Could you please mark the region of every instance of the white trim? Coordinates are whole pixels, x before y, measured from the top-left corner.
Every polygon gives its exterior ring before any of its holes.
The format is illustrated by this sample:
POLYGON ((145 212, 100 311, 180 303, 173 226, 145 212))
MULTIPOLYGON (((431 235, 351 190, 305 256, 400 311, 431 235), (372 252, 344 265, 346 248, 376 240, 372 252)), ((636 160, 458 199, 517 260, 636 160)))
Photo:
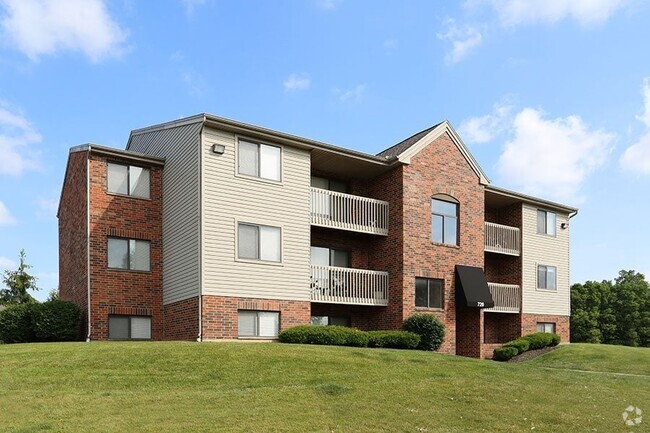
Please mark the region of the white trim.
POLYGON ((284 145, 273 144, 254 139, 249 138, 243 135, 234 134, 235 141, 234 160, 234 173, 235 177, 268 184, 280 186, 284 186, 284 175, 283 171, 284 167, 284 145), (257 176, 250 175, 239 172, 239 146, 240 140, 242 140, 249 143, 258 145, 258 170, 261 166, 261 149, 259 146, 265 145, 266 146, 275 147, 280 149, 280 165, 279 169, 280 179, 278 180, 257 176))
POLYGON ((248 263, 259 265, 284 266, 284 261, 285 257, 284 250, 284 225, 265 221, 261 222, 257 221, 253 222, 249 220, 236 218, 234 221, 234 249, 233 254, 235 262, 248 263), (268 260, 256 259, 239 258, 238 251, 239 234, 238 231, 239 224, 249 225, 258 227, 263 226, 280 229, 280 261, 277 262, 268 260))

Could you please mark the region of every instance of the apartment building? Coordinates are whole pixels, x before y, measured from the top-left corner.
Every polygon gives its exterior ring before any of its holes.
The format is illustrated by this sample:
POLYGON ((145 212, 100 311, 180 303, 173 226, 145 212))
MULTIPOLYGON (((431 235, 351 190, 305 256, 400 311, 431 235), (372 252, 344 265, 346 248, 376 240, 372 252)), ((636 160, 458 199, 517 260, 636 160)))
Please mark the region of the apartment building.
POLYGON ((416 134, 378 154, 371 155, 211 115, 203 114, 133 131, 124 151, 91 144, 71 148, 59 208, 61 298, 73 301, 85 311, 85 334, 89 340, 122 339, 170 339, 181 340, 274 339, 281 330, 299 324, 343 325, 366 329, 398 329, 406 318, 417 311, 435 315, 445 324, 447 333, 442 352, 477 357, 490 356, 494 346, 535 330, 558 332, 568 342, 570 305, 569 278, 569 220, 578 210, 568 206, 494 187, 447 120, 416 134))

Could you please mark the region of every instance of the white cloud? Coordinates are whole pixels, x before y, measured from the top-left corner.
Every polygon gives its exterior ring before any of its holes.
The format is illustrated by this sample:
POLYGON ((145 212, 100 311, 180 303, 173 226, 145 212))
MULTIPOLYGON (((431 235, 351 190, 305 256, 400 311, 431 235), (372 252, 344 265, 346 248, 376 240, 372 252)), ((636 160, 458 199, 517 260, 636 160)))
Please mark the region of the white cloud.
POLYGON ((625 150, 619 161, 623 169, 641 174, 650 174, 650 77, 646 77, 643 82, 642 91, 644 102, 644 112, 640 115, 635 116, 638 120, 645 124, 646 130, 644 134, 633 144, 625 150))
POLYGON ((399 47, 399 41, 395 39, 386 39, 383 44, 383 48, 387 51, 391 52, 395 50, 399 47))
POLYGON ((7 208, 1 200, 0 202, 0 225, 6 225, 11 224, 15 222, 15 220, 7 208))
POLYGON ((465 142, 477 144, 491 142, 496 136, 507 129, 511 125, 512 119, 511 114, 513 107, 507 100, 494 105, 492 113, 483 116, 473 117, 462 122, 459 128, 460 135, 465 142))
POLYGON ((445 21, 446 31, 443 33, 438 33, 437 38, 451 43, 451 49, 445 54, 445 61, 448 65, 457 63, 467 56, 471 50, 481 45, 483 38, 481 31, 477 27, 465 25, 459 27, 454 20, 450 18, 445 21))
POLYGON ((186 14, 189 18, 193 16, 195 11, 198 7, 203 6, 206 4, 206 0, 181 0, 182 3, 185 9, 186 14))
POLYGON ((317 3, 320 8, 327 10, 333 10, 337 8, 342 2, 342 0, 317 0, 317 3))
POLYGON ((545 119, 541 111, 531 108, 525 108, 516 115, 512 124, 514 137, 507 142, 497 164, 497 169, 502 178, 529 193, 564 201, 579 201, 578 193, 585 178, 596 169, 605 163, 611 151, 615 136, 601 130, 592 130, 577 116, 569 116, 565 118, 545 119))
POLYGON ((38 216, 45 219, 55 217, 57 213, 58 209, 58 199, 50 198, 39 198, 36 202, 38 209, 38 216))
POLYGON ((123 53, 127 34, 111 17, 103 0, 0 0, 0 5, 6 11, 1 23, 4 39, 10 41, 33 61, 37 61, 41 55, 51 55, 61 51, 78 51, 84 53, 92 62, 98 62, 108 57, 118 56, 123 53))
POLYGON ((287 92, 309 89, 311 83, 310 78, 308 74, 301 74, 293 73, 283 82, 284 91, 287 92))
POLYGON ((335 89, 335 93, 337 94, 340 101, 346 103, 346 102, 355 103, 361 102, 365 93, 366 85, 364 84, 359 84, 353 88, 345 91, 342 91, 338 89, 335 89))
POLYGON ((646 77, 643 81, 642 90, 644 102, 644 112, 640 115, 636 116, 637 119, 642 122, 646 125, 646 127, 650 128, 650 77, 646 77))
POLYGON ((16 263, 12 260, 5 257, 0 256, 0 270, 11 270, 15 268, 16 268, 16 263))
POLYGON ((42 138, 27 119, 20 114, 12 112, 6 105, 0 102, 0 174, 19 175, 25 171, 35 169, 39 167, 37 152, 30 148, 30 146, 40 142, 42 138))
POLYGON ((607 21, 615 12, 626 4, 628 0, 490 0, 491 5, 498 15, 502 25, 506 27, 512 27, 540 22, 550 24, 566 19, 572 19, 584 26, 596 25, 607 21))

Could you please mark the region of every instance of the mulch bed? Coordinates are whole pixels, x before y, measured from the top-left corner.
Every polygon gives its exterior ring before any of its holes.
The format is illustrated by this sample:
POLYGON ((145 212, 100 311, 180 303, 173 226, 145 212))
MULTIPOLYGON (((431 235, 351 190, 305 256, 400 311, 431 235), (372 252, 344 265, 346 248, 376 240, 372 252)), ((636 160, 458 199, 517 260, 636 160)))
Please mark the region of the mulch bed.
POLYGON ((529 360, 546 353, 556 349, 559 346, 552 346, 550 347, 546 347, 541 349, 531 350, 527 351, 512 358, 506 362, 511 362, 515 363, 529 360))

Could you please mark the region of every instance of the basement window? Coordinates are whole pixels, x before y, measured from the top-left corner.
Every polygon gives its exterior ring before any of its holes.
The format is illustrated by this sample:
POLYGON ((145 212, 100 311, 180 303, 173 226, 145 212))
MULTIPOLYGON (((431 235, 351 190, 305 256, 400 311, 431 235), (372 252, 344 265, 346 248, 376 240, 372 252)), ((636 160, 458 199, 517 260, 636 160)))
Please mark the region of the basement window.
POLYGON ((141 316, 133 316, 109 315, 109 339, 114 340, 151 340, 151 317, 141 316))
POLYGON ((270 338, 274 339, 278 337, 279 331, 279 312, 240 310, 238 312, 238 337, 253 338, 257 337, 262 338, 270 338))
POLYGON ((536 328, 537 332, 550 333, 555 333, 556 325, 555 323, 549 322, 539 322, 536 324, 536 328))

